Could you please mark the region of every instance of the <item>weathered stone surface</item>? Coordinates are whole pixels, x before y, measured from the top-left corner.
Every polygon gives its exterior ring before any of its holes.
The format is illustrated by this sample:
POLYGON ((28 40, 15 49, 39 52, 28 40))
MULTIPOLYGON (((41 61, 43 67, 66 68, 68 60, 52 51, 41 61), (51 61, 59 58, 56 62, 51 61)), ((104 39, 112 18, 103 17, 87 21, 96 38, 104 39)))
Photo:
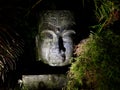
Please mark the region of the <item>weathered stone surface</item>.
POLYGON ((36 36, 36 56, 38 61, 42 61, 46 64, 50 65, 51 66, 62 66, 69 65, 71 62, 71 58, 73 54, 73 40, 72 35, 76 34, 75 33, 74 27, 75 23, 73 14, 70 11, 66 10, 47 10, 49 11, 44 11, 41 15, 39 23, 39 27, 38 32, 36 36))
POLYGON ((51 90, 55 89, 60 90, 65 86, 67 82, 67 78, 66 75, 60 74, 61 75, 56 75, 52 74, 54 75, 48 74, 50 75, 23 75, 22 78, 22 82, 23 86, 22 84, 22 90, 41 90, 45 89, 43 90, 48 89, 53 89, 51 90))

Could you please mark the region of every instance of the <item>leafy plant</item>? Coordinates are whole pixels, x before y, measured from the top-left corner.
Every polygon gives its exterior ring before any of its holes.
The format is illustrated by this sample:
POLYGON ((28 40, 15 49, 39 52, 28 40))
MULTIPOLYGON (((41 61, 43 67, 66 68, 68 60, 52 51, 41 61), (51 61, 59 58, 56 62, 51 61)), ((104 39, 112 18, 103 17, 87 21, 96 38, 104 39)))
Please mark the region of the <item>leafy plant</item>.
POLYGON ((19 33, 17 33, 7 26, 1 25, 0 26, 0 78, 4 83, 6 76, 7 78, 7 72, 11 71, 16 69, 16 63, 18 59, 19 55, 23 53, 23 41, 18 34, 19 33))
POLYGON ((120 85, 120 76, 119 78, 120 70, 119 72, 120 66, 120 61, 119 63, 120 57, 119 53, 120 49, 120 35, 115 34, 110 27, 114 22, 115 21, 119 20, 118 19, 116 16, 116 12, 120 11, 113 1, 101 0, 94 0, 95 7, 96 25, 92 26, 91 27, 92 30, 95 30, 95 32, 91 31, 91 32, 88 38, 83 40, 78 44, 76 49, 75 50, 76 57, 74 59, 75 62, 73 62, 68 73, 68 80, 69 78, 66 88, 68 90, 117 90, 120 88, 119 83, 120 85))
POLYGON ((92 26, 91 26, 93 30, 93 27, 96 31, 97 32, 99 33, 104 29, 108 27, 108 29, 110 25, 114 23, 115 20, 116 22, 119 18, 117 15, 119 11, 119 8, 120 4, 119 6, 118 2, 113 1, 109 0, 94 0, 95 10, 94 10, 96 18, 96 22, 97 21, 96 25, 92 26))
POLYGON ((120 57, 119 53, 120 49, 119 42, 120 44, 120 36, 118 35, 116 35, 112 32, 108 30, 108 31, 101 32, 103 33, 99 35, 93 34, 91 34, 88 39, 86 39, 85 43, 79 44, 77 50, 76 49, 78 55, 75 59, 75 61, 70 68, 69 76, 68 76, 70 80, 69 79, 68 86, 68 90, 72 90, 75 88, 77 88, 77 90, 81 89, 85 89, 102 90, 118 90, 120 81, 120 76, 119 78, 120 70, 119 72, 120 67, 119 64, 120 57), (78 52, 79 50, 83 50, 82 52, 78 52))

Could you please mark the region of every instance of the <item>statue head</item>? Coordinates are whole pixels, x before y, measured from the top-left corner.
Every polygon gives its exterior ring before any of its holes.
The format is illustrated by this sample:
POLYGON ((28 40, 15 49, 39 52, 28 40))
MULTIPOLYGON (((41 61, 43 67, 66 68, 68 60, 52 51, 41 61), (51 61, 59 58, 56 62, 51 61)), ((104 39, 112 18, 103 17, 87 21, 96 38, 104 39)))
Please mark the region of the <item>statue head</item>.
POLYGON ((74 18, 71 12, 66 10, 49 10, 47 11, 42 13, 40 17, 39 28, 38 33, 36 37, 36 42, 37 58, 38 60, 42 60, 45 63, 50 65, 51 66, 62 66, 67 65, 71 63, 71 59, 70 59, 73 53, 73 41, 71 36, 76 33, 75 32, 72 28, 75 24, 74 18))

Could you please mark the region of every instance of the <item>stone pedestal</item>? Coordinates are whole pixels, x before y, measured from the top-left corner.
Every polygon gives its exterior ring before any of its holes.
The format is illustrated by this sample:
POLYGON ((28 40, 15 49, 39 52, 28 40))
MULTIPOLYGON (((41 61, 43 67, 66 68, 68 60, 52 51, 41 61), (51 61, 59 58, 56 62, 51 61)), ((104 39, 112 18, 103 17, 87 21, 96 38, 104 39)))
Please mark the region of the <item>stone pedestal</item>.
POLYGON ((45 89, 50 90, 62 90, 62 89, 66 84, 67 83, 67 79, 66 75, 62 74, 57 75, 55 74, 51 74, 47 75, 23 75, 22 78, 22 90, 47 90, 45 89))

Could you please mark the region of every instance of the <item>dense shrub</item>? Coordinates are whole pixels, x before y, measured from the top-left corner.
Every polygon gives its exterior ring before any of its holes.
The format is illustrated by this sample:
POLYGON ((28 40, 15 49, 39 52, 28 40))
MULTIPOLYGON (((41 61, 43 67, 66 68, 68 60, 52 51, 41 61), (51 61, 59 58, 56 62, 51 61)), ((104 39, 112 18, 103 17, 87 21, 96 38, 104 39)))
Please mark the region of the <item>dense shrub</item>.
POLYGON ((90 34, 89 38, 88 38, 79 44, 77 49, 76 50, 77 57, 73 59, 75 59, 75 61, 70 68, 70 70, 68 74, 69 79, 67 87, 67 90, 88 90, 118 90, 120 87, 120 76, 119 78, 120 72, 120 57, 119 53, 120 49, 120 36, 115 34, 111 31, 109 29, 98 34, 92 33, 90 34))
POLYGON ((117 30, 118 32, 118 29, 116 28, 111 28, 111 26, 114 26, 116 21, 119 22, 120 17, 119 10, 119 6, 118 1, 106 0, 94 0, 95 10, 94 8, 96 23, 91 29, 95 32, 91 32, 88 38, 84 40, 81 41, 77 46, 75 53, 77 55, 74 59, 74 61, 72 64, 68 73, 68 80, 69 78, 66 88, 68 90, 119 90, 120 86, 120 64, 120 53, 119 55, 120 47, 120 34, 118 33, 113 33, 117 30))

